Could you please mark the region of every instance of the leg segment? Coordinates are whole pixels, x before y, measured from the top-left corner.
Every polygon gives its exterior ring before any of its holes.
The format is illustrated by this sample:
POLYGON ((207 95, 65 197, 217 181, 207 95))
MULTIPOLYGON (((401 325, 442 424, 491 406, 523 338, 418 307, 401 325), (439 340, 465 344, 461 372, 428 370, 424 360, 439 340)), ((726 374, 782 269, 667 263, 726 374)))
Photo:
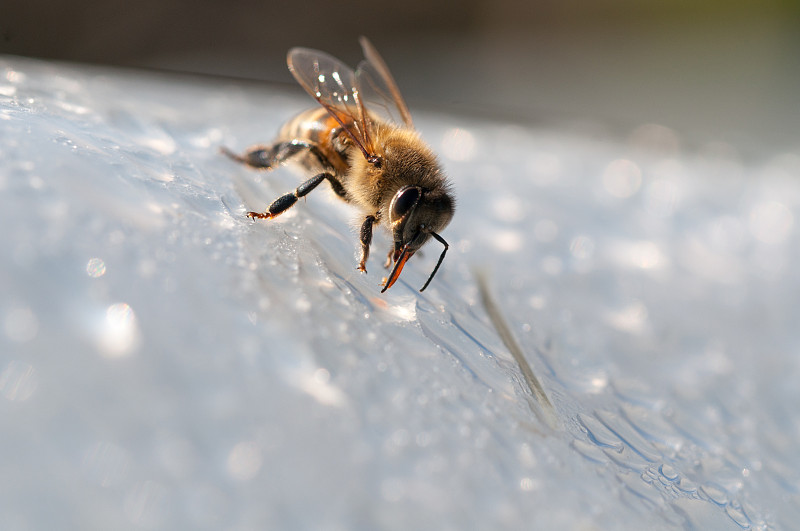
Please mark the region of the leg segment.
POLYGON ((264 169, 268 169, 276 167, 302 151, 309 151, 315 155, 319 160, 323 167, 329 167, 328 161, 315 145, 299 140, 295 140, 287 142, 281 142, 271 146, 255 145, 240 155, 224 147, 220 148, 221 152, 233 160, 255 168, 264 169))
MULTIPOLYGON (((334 176, 334 167, 316 144, 311 143, 300 140, 294 140, 286 142, 281 142, 271 146, 257 145, 250 148, 240 155, 224 147, 220 148, 221 153, 236 161, 254 168, 269 170, 286 162, 294 156, 306 151, 313 155, 327 174, 328 179, 333 190, 340 198, 348 200, 346 191, 339 180, 334 176)), ((289 208, 290 204, 283 209, 289 208)), ((313 179, 306 182, 310 183, 313 179)))
POLYGON ((358 268, 358 270, 366 273, 366 262, 368 258, 372 239, 373 225, 378 219, 376 215, 367 215, 363 223, 360 232, 360 240, 362 247, 361 259, 358 268))
POLYGON ((247 217, 254 219, 270 219, 277 216, 295 204, 300 197, 304 197, 319 185, 325 179, 333 179, 333 175, 326 173, 321 173, 304 182, 292 192, 283 195, 271 203, 265 212, 261 213, 252 211, 247 213, 247 217))

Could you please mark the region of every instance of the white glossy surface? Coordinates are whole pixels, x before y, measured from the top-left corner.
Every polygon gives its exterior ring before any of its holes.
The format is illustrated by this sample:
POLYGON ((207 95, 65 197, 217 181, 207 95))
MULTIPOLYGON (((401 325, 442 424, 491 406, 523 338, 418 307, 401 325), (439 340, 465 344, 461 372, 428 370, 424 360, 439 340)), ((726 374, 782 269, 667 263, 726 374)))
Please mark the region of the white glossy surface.
POLYGON ((782 153, 746 164, 725 144, 686 148, 677 133, 656 125, 644 125, 623 140, 414 112, 416 125, 439 153, 458 190, 458 215, 443 235, 453 246, 436 280, 419 295, 439 250, 411 259, 395 288, 380 296, 381 261, 389 239, 379 233, 367 276, 355 271, 357 242, 349 208, 319 190, 273 223, 253 223, 242 216, 296 186, 301 178, 286 169, 262 174, 234 164, 216 151, 223 144, 236 149, 269 140, 284 120, 312 102, 298 90, 290 95, 217 82, 58 65, 0 57, 0 276, 4 293, 0 303, 0 509, 6 529, 490 529, 793 528, 800 517, 800 363, 797 328, 800 203, 800 154, 782 153), (478 303, 473 268, 487 269, 499 304, 556 409, 562 429, 551 433, 531 413, 521 374, 478 303))

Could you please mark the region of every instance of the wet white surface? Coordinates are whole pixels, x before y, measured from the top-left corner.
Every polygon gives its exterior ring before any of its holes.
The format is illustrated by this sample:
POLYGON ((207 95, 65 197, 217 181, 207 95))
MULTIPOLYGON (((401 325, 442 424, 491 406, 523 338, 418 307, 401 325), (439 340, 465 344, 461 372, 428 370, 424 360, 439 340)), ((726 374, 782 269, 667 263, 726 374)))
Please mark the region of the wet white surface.
POLYGON ((350 208, 320 190, 272 223, 254 223, 243 217, 301 182, 289 169, 263 174, 230 162, 216 150, 269 141, 283 121, 312 102, 302 94, 195 79, 67 66, 0 57, 0 276, 4 293, 0 303, 0 507, 5 529, 642 529, 792 529, 800 519, 800 336, 797 331, 800 245, 800 152, 783 152, 744 162, 732 146, 720 143, 689 147, 676 131, 645 124, 624 137, 603 137, 415 112, 415 123, 440 155, 457 188, 457 217, 443 235, 452 245, 441 270, 425 293, 419 293, 439 251, 412 258, 395 287, 380 296, 381 260, 390 241, 379 233, 367 276, 355 271, 357 240, 350 208), (554 405, 560 429, 545 428, 529 408, 530 391, 480 305, 474 269, 487 271, 499 305, 554 405))

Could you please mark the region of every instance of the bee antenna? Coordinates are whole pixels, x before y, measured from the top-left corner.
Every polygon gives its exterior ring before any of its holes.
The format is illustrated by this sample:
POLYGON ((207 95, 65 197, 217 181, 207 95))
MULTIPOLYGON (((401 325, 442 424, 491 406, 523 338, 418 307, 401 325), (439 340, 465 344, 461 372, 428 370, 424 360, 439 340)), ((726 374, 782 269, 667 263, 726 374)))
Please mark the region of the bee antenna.
POLYGON ((436 233, 432 231, 427 231, 431 235, 444 246, 444 248, 434 269, 428 279, 424 285, 419 291, 423 292, 428 286, 437 272, 442 262, 449 247, 448 243, 440 236, 436 233))

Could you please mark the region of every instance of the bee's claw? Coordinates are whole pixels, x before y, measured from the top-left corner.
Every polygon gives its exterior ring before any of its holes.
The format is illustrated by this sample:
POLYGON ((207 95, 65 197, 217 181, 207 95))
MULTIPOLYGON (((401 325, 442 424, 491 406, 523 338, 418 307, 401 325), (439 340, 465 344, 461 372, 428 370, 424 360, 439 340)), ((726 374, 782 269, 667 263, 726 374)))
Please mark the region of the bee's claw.
POLYGON ((247 217, 253 220, 258 219, 270 219, 274 216, 268 212, 262 213, 250 211, 246 213, 246 217, 247 217))

